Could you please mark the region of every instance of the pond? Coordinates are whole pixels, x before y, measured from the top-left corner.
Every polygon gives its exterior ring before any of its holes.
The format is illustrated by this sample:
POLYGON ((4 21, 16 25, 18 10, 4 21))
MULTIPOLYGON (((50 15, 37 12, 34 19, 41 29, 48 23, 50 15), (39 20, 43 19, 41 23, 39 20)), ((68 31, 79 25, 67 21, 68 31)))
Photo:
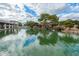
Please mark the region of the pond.
POLYGON ((13 30, 10 30, 0 31, 0 55, 3 56, 1 55, 12 56, 74 56, 72 55, 76 56, 79 55, 79 35, 64 33, 59 32, 55 31, 51 31, 47 30, 43 29, 45 30, 31 29, 20 29, 16 30, 17 29, 13 30))

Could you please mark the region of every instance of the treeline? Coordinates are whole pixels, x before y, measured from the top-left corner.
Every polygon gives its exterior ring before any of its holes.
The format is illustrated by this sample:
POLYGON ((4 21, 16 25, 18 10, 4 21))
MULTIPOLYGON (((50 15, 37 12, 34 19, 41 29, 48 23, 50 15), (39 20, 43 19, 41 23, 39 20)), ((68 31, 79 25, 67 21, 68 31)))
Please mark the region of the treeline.
POLYGON ((77 28, 79 28, 79 21, 78 20, 74 20, 70 19, 59 21, 59 18, 56 14, 52 15, 46 13, 42 13, 44 14, 41 14, 38 20, 38 23, 33 21, 29 21, 24 25, 31 26, 32 27, 36 25, 37 26, 41 25, 42 26, 44 27, 48 25, 50 26, 48 27, 57 26, 59 25, 60 27, 62 24, 62 26, 71 28, 75 26, 73 25, 77 25, 77 28))
POLYGON ((60 21, 59 20, 59 25, 64 25, 66 27, 70 27, 71 28, 75 26, 73 25, 77 25, 77 28, 79 28, 79 21, 78 20, 66 19, 68 20, 60 21))

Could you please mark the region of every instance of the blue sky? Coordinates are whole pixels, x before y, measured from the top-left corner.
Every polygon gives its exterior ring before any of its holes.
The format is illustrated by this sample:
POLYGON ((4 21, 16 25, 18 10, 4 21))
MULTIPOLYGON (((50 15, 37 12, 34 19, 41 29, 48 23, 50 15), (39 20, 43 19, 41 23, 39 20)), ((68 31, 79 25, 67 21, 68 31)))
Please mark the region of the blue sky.
POLYGON ((79 3, 67 3, 65 7, 61 10, 60 11, 58 10, 57 14, 60 14, 60 18, 66 19, 70 18, 71 19, 75 19, 79 20, 79 3))
MULTIPOLYGON (((37 13, 32 9, 28 6, 26 5, 23 6, 23 11, 30 14, 34 17, 38 16, 37 15, 37 13)), ((15 5, 16 10, 18 13, 18 9, 21 8, 17 5, 15 5)))
POLYGON ((30 14, 34 17, 35 17, 44 12, 45 14, 45 12, 51 14, 57 14, 60 18, 61 19, 69 19, 67 18, 74 19, 78 19, 79 17, 79 3, 62 3, 64 4, 60 3, 46 3, 48 4, 44 3, 45 4, 37 4, 37 6, 40 5, 37 9, 36 6, 32 4, 34 6, 30 6, 30 3, 29 6, 26 4, 25 4, 23 9, 24 11, 25 12, 30 14), (33 7, 33 8, 32 9, 32 7, 33 7), (72 17, 71 18, 71 16, 72 16, 72 17))
POLYGON ((69 13, 74 12, 75 13, 79 13, 79 10, 75 10, 74 8, 78 6, 79 6, 79 4, 77 3, 67 3, 65 8, 58 12, 63 13, 69 13))
POLYGON ((29 13, 33 15, 34 17, 37 16, 36 12, 30 8, 26 5, 24 5, 24 11, 27 13, 29 13))

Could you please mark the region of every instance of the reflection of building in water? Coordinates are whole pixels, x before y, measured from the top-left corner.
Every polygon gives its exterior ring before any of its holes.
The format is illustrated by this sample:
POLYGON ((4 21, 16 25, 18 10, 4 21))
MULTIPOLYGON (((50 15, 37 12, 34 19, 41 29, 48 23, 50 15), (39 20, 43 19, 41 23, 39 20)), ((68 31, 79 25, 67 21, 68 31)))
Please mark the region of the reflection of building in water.
POLYGON ((0 31, 0 38, 1 38, 10 34, 14 34, 18 33, 18 30, 16 29, 9 29, 11 30, 6 30, 0 31))

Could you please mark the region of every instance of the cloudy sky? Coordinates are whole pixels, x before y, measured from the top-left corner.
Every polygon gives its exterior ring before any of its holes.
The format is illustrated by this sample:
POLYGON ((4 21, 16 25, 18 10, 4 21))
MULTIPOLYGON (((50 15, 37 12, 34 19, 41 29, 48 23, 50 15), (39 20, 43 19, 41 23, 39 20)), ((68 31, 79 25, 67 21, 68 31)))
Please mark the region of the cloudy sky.
POLYGON ((60 18, 60 20, 69 19, 75 19, 79 20, 79 4, 77 3, 26 3, 22 4, 24 3, 14 4, 4 3, 0 3, 0 19, 2 20, 6 20, 4 19, 9 20, 15 20, 24 22, 28 20, 37 20, 38 16, 42 13, 57 14, 57 16, 61 17, 60 18))

